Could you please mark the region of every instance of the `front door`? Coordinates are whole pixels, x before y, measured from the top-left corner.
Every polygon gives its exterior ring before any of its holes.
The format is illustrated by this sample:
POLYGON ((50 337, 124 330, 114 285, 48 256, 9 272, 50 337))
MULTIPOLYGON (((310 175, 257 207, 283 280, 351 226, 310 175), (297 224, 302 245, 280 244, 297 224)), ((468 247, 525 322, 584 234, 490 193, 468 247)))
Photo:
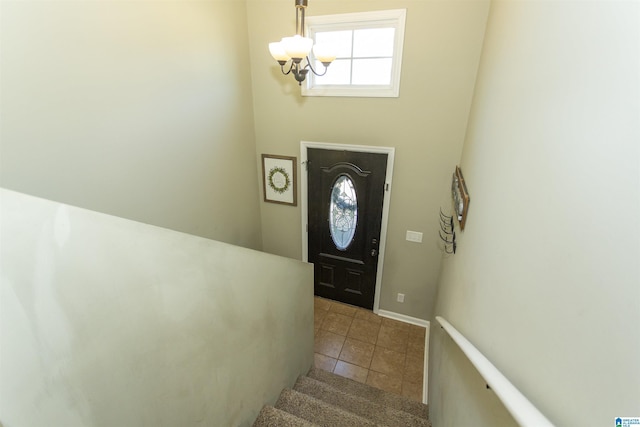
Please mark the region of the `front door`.
POLYGON ((314 264, 314 290, 316 295, 369 309, 373 309, 375 289, 387 160, 387 154, 307 148, 308 170, 308 261, 314 264))

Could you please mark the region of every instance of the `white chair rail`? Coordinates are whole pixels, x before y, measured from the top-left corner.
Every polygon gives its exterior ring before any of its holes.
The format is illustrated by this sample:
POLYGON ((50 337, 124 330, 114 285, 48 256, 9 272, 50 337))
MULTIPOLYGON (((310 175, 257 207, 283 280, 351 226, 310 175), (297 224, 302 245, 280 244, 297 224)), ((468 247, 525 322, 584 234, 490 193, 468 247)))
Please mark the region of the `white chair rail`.
POLYGON ((456 343, 481 375, 519 425, 529 427, 553 427, 553 425, 520 391, 468 340, 446 320, 439 316, 435 318, 456 343))

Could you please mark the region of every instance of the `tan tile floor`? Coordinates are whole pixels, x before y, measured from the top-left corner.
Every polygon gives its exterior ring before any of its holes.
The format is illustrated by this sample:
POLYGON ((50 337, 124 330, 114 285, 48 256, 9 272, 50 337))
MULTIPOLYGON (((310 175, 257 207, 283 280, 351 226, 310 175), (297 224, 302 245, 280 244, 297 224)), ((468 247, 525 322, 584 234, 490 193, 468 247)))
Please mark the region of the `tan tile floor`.
POLYGON ((368 384, 381 389, 406 396, 417 401, 422 401, 425 342, 425 328, 378 316, 370 311, 315 296, 315 367, 368 384))

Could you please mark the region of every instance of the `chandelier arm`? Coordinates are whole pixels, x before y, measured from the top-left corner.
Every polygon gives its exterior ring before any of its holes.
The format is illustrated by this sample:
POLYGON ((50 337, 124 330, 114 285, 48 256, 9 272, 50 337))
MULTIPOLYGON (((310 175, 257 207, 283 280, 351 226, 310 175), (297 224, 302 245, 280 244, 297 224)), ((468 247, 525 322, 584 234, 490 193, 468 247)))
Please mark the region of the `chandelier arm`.
POLYGON ((290 64, 289 70, 285 72, 284 69, 285 64, 286 66, 286 62, 282 64, 281 65, 281 71, 283 75, 287 75, 291 73, 294 67, 294 63, 292 61, 290 64))
POLYGON ((313 73, 315 75, 320 77, 325 75, 328 69, 328 66, 323 63, 323 64, 325 68, 323 73, 321 74, 316 71, 311 64, 311 62, 308 56, 306 57, 307 65, 304 67, 306 68, 308 67, 313 73))

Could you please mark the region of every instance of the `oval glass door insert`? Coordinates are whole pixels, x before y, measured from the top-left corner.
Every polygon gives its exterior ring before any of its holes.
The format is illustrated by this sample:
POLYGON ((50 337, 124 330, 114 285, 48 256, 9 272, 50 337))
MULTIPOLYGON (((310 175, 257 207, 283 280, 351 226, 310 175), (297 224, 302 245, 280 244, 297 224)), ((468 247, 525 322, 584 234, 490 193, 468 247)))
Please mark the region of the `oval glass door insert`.
POLYGON ((329 210, 329 225, 331 237, 338 250, 346 250, 352 242, 356 229, 358 212, 357 199, 354 183, 347 175, 340 175, 336 180, 332 188, 329 210))

